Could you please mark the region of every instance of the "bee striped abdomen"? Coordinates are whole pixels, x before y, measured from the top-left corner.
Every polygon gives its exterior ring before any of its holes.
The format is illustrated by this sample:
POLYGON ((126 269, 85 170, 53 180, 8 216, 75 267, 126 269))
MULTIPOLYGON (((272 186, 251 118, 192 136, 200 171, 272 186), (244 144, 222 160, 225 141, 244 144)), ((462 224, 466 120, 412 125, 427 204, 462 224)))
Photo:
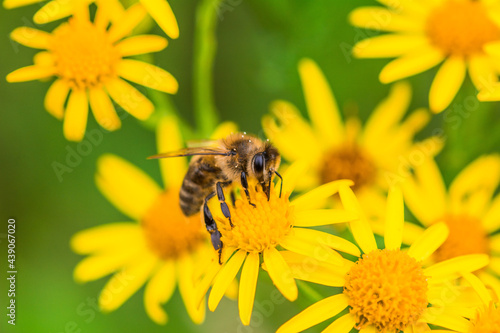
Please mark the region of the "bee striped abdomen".
POLYGON ((200 211, 201 207, 206 196, 213 192, 215 183, 221 179, 221 168, 216 167, 212 156, 193 158, 182 184, 179 195, 181 209, 186 216, 190 216, 195 214, 200 211))

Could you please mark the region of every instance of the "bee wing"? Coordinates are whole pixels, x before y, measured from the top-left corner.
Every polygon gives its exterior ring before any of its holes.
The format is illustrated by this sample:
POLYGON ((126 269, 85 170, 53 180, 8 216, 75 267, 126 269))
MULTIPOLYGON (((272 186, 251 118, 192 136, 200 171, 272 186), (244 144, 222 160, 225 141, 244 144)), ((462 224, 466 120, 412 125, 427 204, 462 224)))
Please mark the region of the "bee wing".
POLYGON ((187 147, 190 148, 197 148, 210 147, 214 147, 220 144, 220 140, 200 139, 198 140, 190 140, 186 142, 187 147))
POLYGON ((232 153, 226 149, 218 147, 189 147, 182 149, 176 151, 164 153, 159 154, 148 157, 148 159, 156 159, 174 157, 188 156, 201 155, 219 155, 228 156, 232 153))

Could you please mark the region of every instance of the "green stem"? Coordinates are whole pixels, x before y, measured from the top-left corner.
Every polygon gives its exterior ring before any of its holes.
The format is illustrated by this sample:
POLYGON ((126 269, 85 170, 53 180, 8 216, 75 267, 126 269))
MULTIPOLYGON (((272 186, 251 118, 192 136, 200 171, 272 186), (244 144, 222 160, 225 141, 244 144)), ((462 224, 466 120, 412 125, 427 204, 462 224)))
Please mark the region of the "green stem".
POLYGON ((216 31, 217 9, 220 4, 221 0, 202 0, 197 9, 196 18, 194 49, 194 88, 195 116, 197 123, 197 128, 201 136, 208 137, 215 128, 218 120, 217 112, 215 107, 213 95, 213 77, 212 73, 217 41, 215 35, 216 31))
POLYGON ((322 296, 308 284, 303 281, 299 280, 296 280, 297 285, 299 290, 305 295, 313 302, 317 302, 323 299, 324 297, 322 296))

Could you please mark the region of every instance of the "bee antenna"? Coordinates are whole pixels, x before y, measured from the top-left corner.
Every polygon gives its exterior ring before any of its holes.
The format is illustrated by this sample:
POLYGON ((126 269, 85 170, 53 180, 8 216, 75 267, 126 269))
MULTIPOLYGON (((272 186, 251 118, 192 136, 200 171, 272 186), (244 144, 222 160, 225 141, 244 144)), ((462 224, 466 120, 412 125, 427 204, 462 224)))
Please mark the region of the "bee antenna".
POLYGON ((281 175, 276 171, 273 172, 279 177, 281 182, 280 183, 280 193, 279 198, 281 198, 282 192, 283 183, 283 179, 281 175))

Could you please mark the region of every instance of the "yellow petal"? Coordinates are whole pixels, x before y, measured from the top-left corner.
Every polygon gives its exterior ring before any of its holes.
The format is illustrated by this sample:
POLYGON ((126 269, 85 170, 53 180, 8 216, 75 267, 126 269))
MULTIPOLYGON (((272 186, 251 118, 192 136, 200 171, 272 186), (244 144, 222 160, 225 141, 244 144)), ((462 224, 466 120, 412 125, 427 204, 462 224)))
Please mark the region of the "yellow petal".
POLYGON ((147 281, 158 262, 158 258, 151 254, 146 253, 134 263, 118 272, 107 282, 100 295, 98 302, 102 312, 110 312, 115 310, 121 306, 126 301, 147 281))
POLYGON ((390 83, 425 71, 439 64, 444 59, 444 55, 440 50, 430 47, 425 47, 417 51, 405 55, 388 63, 382 70, 379 76, 380 81, 383 83, 390 83))
POLYGON ((101 252, 107 248, 113 248, 120 244, 131 244, 136 240, 142 238, 142 229, 137 223, 113 223, 95 227, 76 233, 71 239, 70 244, 73 251, 79 254, 88 254, 99 251, 101 252))
POLYGON ((3 3, 3 7, 7 9, 10 9, 18 7, 30 5, 32 4, 41 2, 46 0, 4 0, 3 3))
POLYGON ((63 129, 64 135, 67 140, 74 141, 81 141, 84 136, 86 128, 88 116, 88 108, 89 104, 86 91, 82 90, 73 90, 70 94, 64 118, 63 129))
POLYGON ((196 304, 200 304, 204 302, 205 296, 213 281, 223 266, 221 266, 216 258, 214 258, 207 267, 202 278, 198 283, 195 290, 196 296, 196 304))
POLYGON ((400 187, 391 187, 389 191, 387 202, 386 219, 386 230, 384 239, 385 241, 385 248, 390 250, 395 249, 400 249, 402 241, 402 236, 404 221, 404 206, 402 193, 400 187))
POLYGON ((27 27, 20 27, 12 31, 10 35, 11 39, 25 46, 37 49, 48 49, 50 44, 51 36, 49 33, 40 30, 27 27))
POLYGON ((353 316, 349 313, 337 319, 324 330, 323 329, 322 333, 349 333, 356 324, 356 322, 353 316))
POLYGON ((393 11, 380 7, 371 7, 367 6, 365 7, 361 7, 354 10, 349 14, 349 20, 352 25, 368 29, 375 29, 379 31, 402 32, 422 32, 425 28, 423 20, 415 19, 409 16, 400 15, 393 11))
POLYGON ((310 59, 304 58, 299 63, 299 72, 302 84, 308 111, 311 121, 321 140, 321 146, 329 147, 342 141, 344 130, 337 104, 335 98, 325 77, 315 62, 310 59))
POLYGON ((496 101, 500 100, 500 83, 492 83, 492 84, 488 86, 481 89, 477 96, 478 100, 481 101, 496 101))
POLYGON ((359 219, 355 220, 350 223, 351 230, 355 240, 364 253, 368 253, 372 251, 377 249, 375 238, 367 219, 358 202, 354 194, 351 189, 347 186, 344 185, 340 187, 339 193, 342 203, 345 209, 356 213, 359 215, 359 219))
POLYGON ((445 223, 441 222, 433 225, 425 230, 421 235, 411 246, 408 251, 408 255, 414 258, 418 261, 423 261, 431 255, 444 243, 447 238, 449 234, 449 230, 445 223))
POLYGON ((242 320, 243 325, 249 325, 253 308, 258 275, 259 271, 259 262, 260 258, 258 253, 249 253, 243 266, 240 281, 238 304, 239 311, 241 322, 242 320))
POLYGON ((198 304, 196 297, 196 283, 194 275, 194 271, 196 263, 191 255, 188 254, 177 260, 178 281, 180 293, 184 302, 187 311, 192 321, 196 324, 201 324, 204 320, 205 317, 206 307, 204 303, 198 304))
POLYGON ((279 150, 281 155, 288 161, 294 161, 302 159, 307 151, 309 157, 312 162, 317 161, 321 159, 321 145, 316 135, 310 125, 304 120, 295 106, 285 101, 279 100, 273 102, 270 107, 273 116, 266 115, 262 119, 262 125, 266 135, 270 140, 279 150), (298 137, 297 133, 302 133, 298 137))
POLYGON ((485 55, 476 55, 471 57, 468 61, 468 69, 470 77, 476 88, 479 90, 490 87, 497 79, 497 73, 490 57, 485 55))
POLYGON ((141 170, 125 160, 114 155, 104 155, 99 158, 96 176, 96 182, 97 186, 103 195, 121 211, 135 220, 140 221, 161 193, 161 188, 147 175, 141 170))
POLYGON ((466 64, 464 58, 457 56, 447 58, 438 71, 431 86, 429 94, 429 102, 430 108, 433 112, 437 113, 442 111, 449 106, 459 90, 464 80, 466 73, 466 64))
POLYGON ((29 81, 48 78, 55 74, 55 67, 44 67, 36 65, 32 65, 30 66, 22 67, 8 74, 6 78, 7 82, 20 82, 29 81))
POLYGON ((365 126, 363 133, 363 141, 370 146, 375 142, 380 143, 380 138, 383 137, 396 126, 398 126, 400 121, 408 109, 411 99, 412 92, 410 84, 405 81, 403 82, 399 82, 392 85, 388 96, 382 101, 376 107, 369 118, 365 126))
POLYGON ((289 266, 293 276, 296 279, 307 281, 328 286, 342 287, 345 283, 345 275, 349 269, 349 267, 341 267, 303 255, 289 251, 281 251, 280 253, 283 257, 288 266, 289 266))
MULTIPOLYGON (((174 116, 166 116, 160 120, 157 129, 157 146, 160 153, 175 151, 184 147, 178 121, 174 116)), ((177 157, 175 158, 167 158, 159 160, 164 186, 167 189, 180 187, 187 170, 187 158, 183 157, 177 157)))
POLYGON ((46 94, 44 102, 45 107, 48 112, 59 120, 63 120, 64 110, 64 105, 66 100, 69 93, 70 88, 63 80, 57 79, 52 84, 49 88, 46 94))
POLYGON ((350 222, 360 217, 358 214, 354 212, 341 209, 319 209, 317 210, 310 210, 300 211, 295 214, 294 226, 303 227, 317 226, 334 224, 350 222))
POLYGON ((120 53, 122 57, 131 56, 161 51, 167 46, 167 40, 161 36, 153 35, 139 35, 137 36, 133 36, 125 39, 116 44, 116 47, 120 53))
POLYGON ((298 294, 298 289, 290 269, 279 252, 274 248, 268 248, 263 253, 263 259, 268 271, 270 277, 273 282, 277 288, 288 300, 293 301, 297 298, 298 294))
POLYGON ((343 261, 341 256, 336 252, 326 246, 312 240, 306 238, 302 238, 295 235, 295 231, 281 241, 280 244, 285 249, 304 255, 308 256, 317 260, 327 262, 338 265, 342 265, 343 261))
POLYGON ((108 37, 111 43, 117 41, 130 34, 135 27, 143 20, 146 14, 146 10, 140 3, 136 3, 127 9, 120 19, 114 22, 108 32, 108 37))
POLYGON ((149 13, 162 29, 170 38, 174 39, 178 38, 179 34, 179 30, 177 22, 174 14, 170 6, 166 0, 140 0, 143 5, 149 13))
POLYGON ((482 254, 474 254, 470 255, 466 255, 457 257, 440 262, 429 267, 424 270, 425 275, 430 277, 439 279, 443 278, 452 279, 460 276, 460 273, 467 272, 473 272, 482 268, 488 265, 489 261, 488 255, 482 254))
POLYGON ((101 88, 94 88, 89 90, 89 99, 91 108, 95 118, 98 123, 104 128, 109 131, 113 131, 121 127, 121 122, 109 97, 105 91, 101 88))
POLYGON ((453 315, 445 313, 442 313, 438 315, 434 313, 440 310, 432 312, 432 307, 426 309, 422 315, 420 320, 427 323, 439 326, 460 332, 469 332, 470 322, 467 320, 457 315, 453 315))
POLYGON ((348 297, 343 294, 330 296, 310 306, 284 324, 278 329, 277 333, 294 332, 299 332, 324 321, 338 314, 348 306, 348 297))
POLYGON ((402 56, 427 45, 428 41, 424 36, 418 35, 388 34, 365 39, 359 42, 355 45, 352 51, 354 56, 358 58, 389 58, 402 56))
POLYGON ((500 282, 498 278, 494 275, 483 270, 477 273, 478 276, 481 280, 487 287, 492 289, 495 295, 500 295, 500 282))
MULTIPOLYGON (((76 6, 75 1, 59 0, 51 0, 39 10, 34 14, 33 21, 37 24, 44 24, 67 17, 73 14, 76 6)), ((82 6, 86 6, 94 0, 81 0, 78 4, 82 6)))
POLYGON ((107 253, 95 255, 86 258, 77 264, 73 274, 75 281, 82 283, 96 280, 116 271, 132 260, 137 254, 139 249, 135 248, 136 251, 126 251, 115 253, 107 253))
POLYGON ((128 80, 147 87, 171 94, 175 94, 178 89, 178 84, 175 78, 168 72, 158 67, 141 61, 129 59, 122 59, 117 67, 118 75, 128 80))
POLYGON ((208 300, 208 305, 210 310, 213 311, 216 309, 219 303, 229 286, 236 276, 242 265, 246 257, 246 252, 241 250, 240 250, 235 253, 219 272, 216 277, 208 300))
POLYGON ((484 193, 481 197, 481 202, 477 203, 478 207, 478 213, 482 215, 488 204, 492 196, 500 182, 500 154, 492 154, 480 157, 465 167, 453 181, 449 191, 450 201, 453 211, 459 211, 479 194, 484 193))
MULTIPOLYGON (((122 15, 126 12, 119 0, 96 0, 96 2, 98 9, 96 16, 105 16, 113 22, 120 20, 122 15)), ((97 19, 94 20, 97 22, 97 19)))
POLYGON ((121 79, 117 78, 108 82, 105 86, 109 94, 116 103, 133 116, 141 120, 147 120, 155 108, 152 103, 142 94, 136 89, 128 83, 121 79))
POLYGON ((175 289, 176 283, 175 267, 172 261, 164 261, 155 273, 154 272, 149 282, 147 283, 144 294, 144 301, 146 312, 151 319, 157 324, 164 325, 167 323, 168 318, 167 314, 162 307, 171 297, 175 289))
POLYGON ((485 305, 489 305, 492 300, 492 298, 489 292, 483 282, 476 276, 471 273, 464 273, 463 276, 465 280, 469 283, 479 296, 485 305))
POLYGON ((500 195, 497 195, 493 200, 484 215, 482 220, 482 224, 486 231, 490 233, 494 232, 500 228, 500 195))
POLYGON ((238 126, 236 123, 229 121, 225 121, 227 122, 220 123, 216 128, 210 137, 213 140, 217 140, 226 138, 228 135, 239 132, 238 131, 238 126))
POLYGON ((330 197, 334 194, 338 192, 341 186, 352 186, 353 182, 350 180, 338 180, 319 186, 300 196, 295 198, 291 201, 291 205, 295 206, 295 212, 304 211, 310 209, 315 209, 318 202, 322 200, 330 197))
POLYGON ((283 185, 283 193, 287 194, 291 194, 295 188, 296 185, 300 178, 306 173, 310 166, 309 162, 303 158, 302 160, 298 160, 294 162, 289 166, 283 174, 283 177, 285 181, 283 185))
POLYGON ((335 250, 350 254, 358 257, 360 256, 360 252, 358 247, 349 241, 343 238, 324 232, 312 229, 300 228, 294 228, 293 231, 295 237, 303 239, 312 241, 329 247, 335 250))

